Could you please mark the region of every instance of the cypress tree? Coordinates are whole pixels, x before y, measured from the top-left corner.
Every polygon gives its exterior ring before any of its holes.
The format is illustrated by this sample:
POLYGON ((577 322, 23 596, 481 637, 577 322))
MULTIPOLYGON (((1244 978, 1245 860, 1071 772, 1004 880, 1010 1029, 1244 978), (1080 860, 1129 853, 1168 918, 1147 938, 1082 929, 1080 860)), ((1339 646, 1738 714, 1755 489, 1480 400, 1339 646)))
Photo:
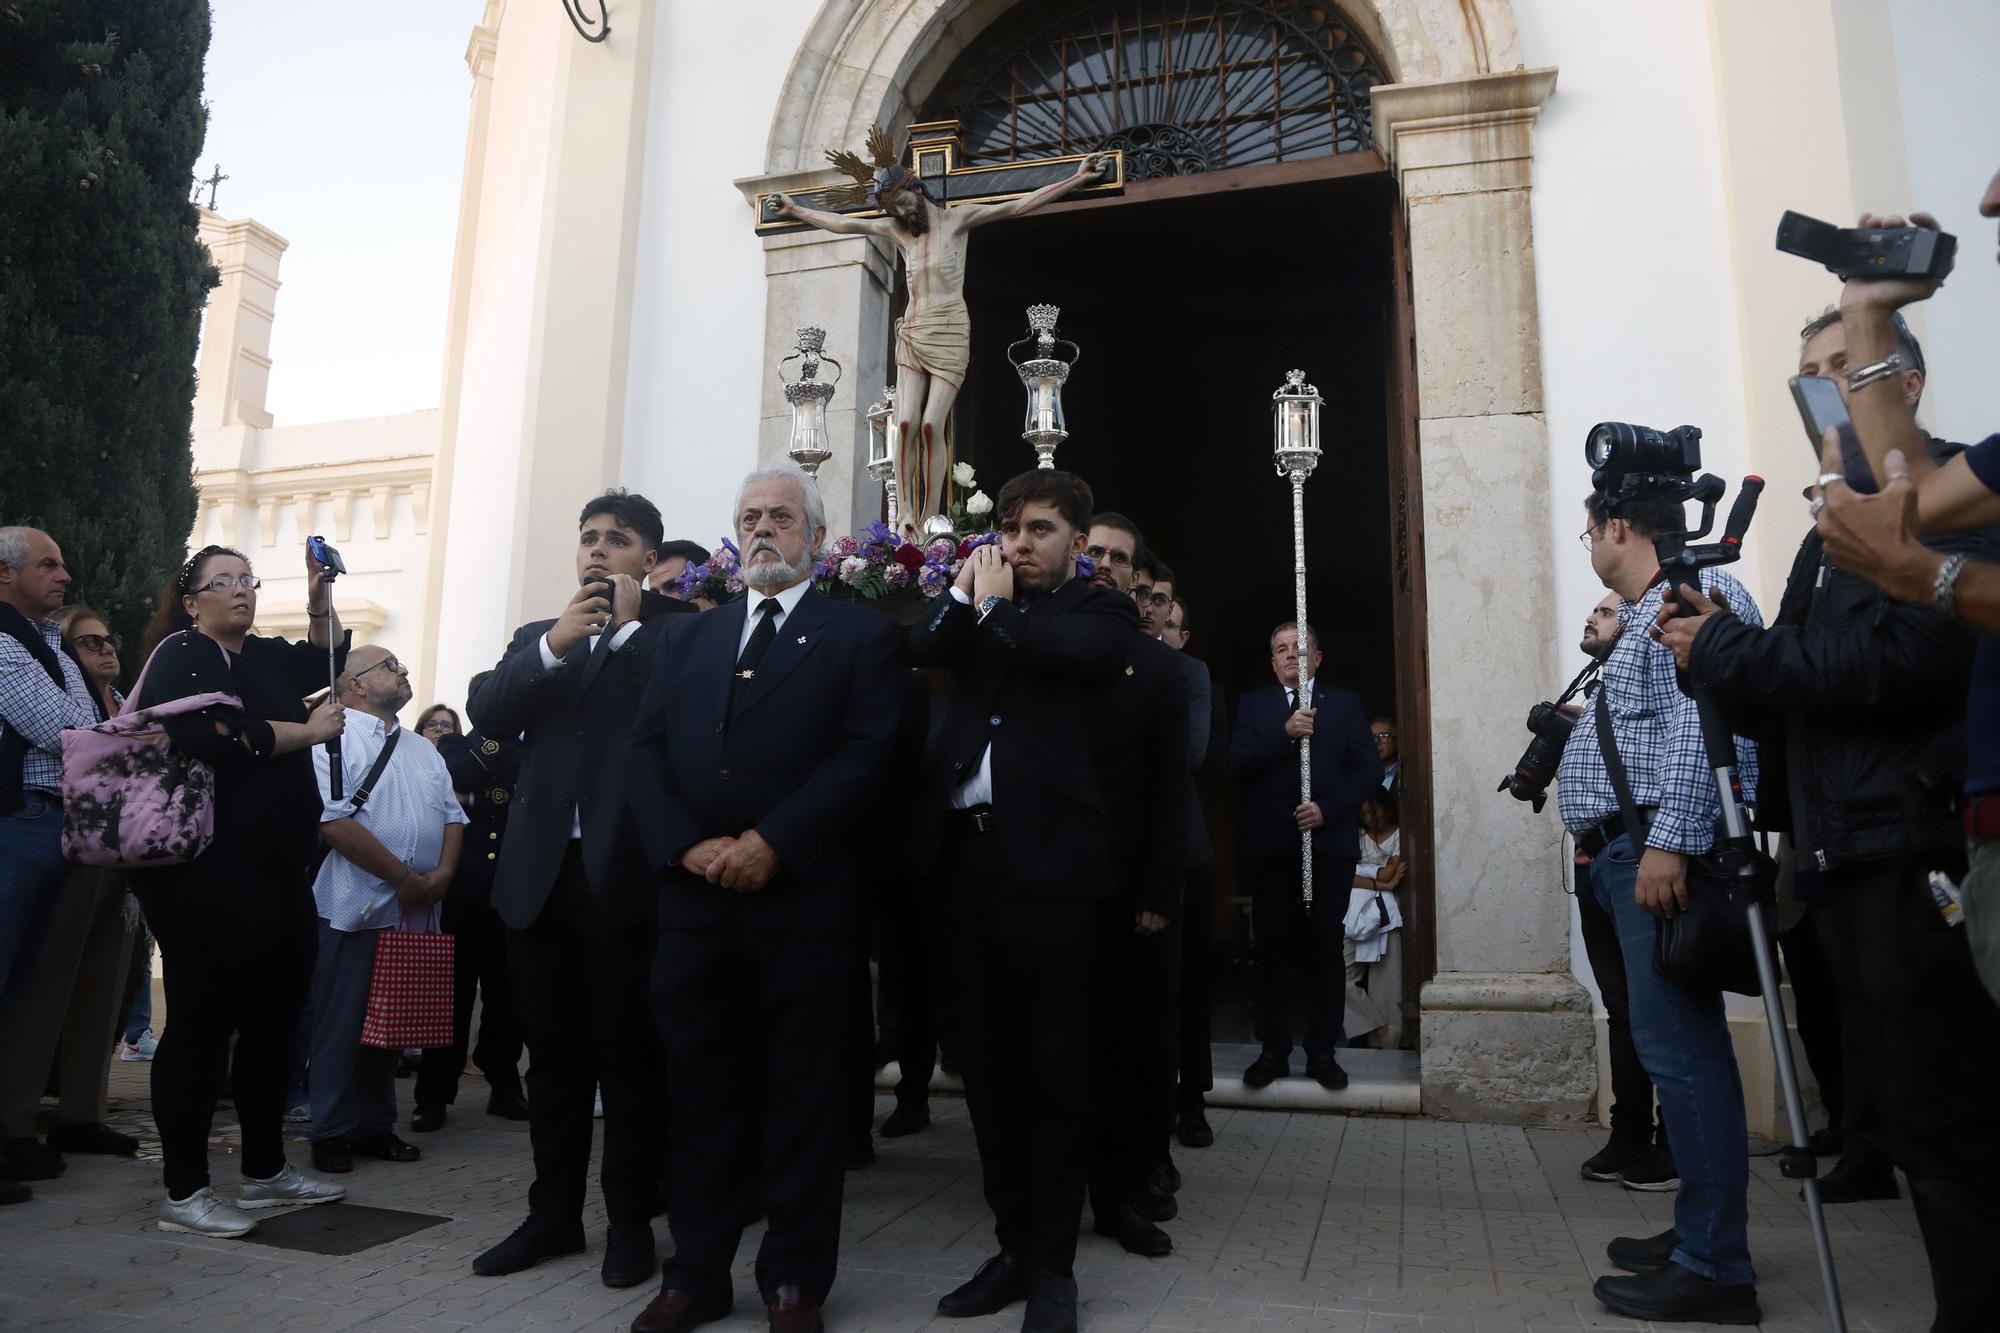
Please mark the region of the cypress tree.
POLYGON ((197 234, 198 213, 189 195, 207 118, 200 91, 211 23, 206 0, 0 0, 0 267, 0 524, 29 524, 47 530, 62 548, 73 577, 71 599, 95 606, 125 640, 128 673, 153 601, 184 555, 197 508, 190 437, 195 358, 202 306, 218 277, 197 234))

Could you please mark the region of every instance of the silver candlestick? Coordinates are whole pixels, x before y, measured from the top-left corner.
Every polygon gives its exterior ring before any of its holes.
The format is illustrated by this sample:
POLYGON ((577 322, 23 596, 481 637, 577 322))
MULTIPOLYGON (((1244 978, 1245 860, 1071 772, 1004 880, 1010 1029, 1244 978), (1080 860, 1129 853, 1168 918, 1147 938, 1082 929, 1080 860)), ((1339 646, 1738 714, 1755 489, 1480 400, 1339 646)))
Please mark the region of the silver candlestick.
POLYGON ((895 478, 895 467, 890 444, 896 438, 898 429, 895 411, 895 386, 889 385, 884 388, 882 398, 868 408, 865 414, 868 423, 870 447, 866 473, 883 486, 887 514, 886 521, 891 531, 901 531, 901 521, 898 488, 895 478))
MULTIPOLYGON (((1273 393, 1274 464, 1277 475, 1289 478, 1292 494, 1296 638, 1299 670, 1299 707, 1312 707, 1312 643, 1307 616, 1305 524, 1303 486, 1320 459, 1319 417, 1324 400, 1314 386, 1306 383, 1303 370, 1287 371, 1285 384, 1273 393)), ((1313 900, 1313 832, 1307 829, 1301 833, 1303 901, 1310 907, 1313 900)), ((1301 805, 1312 801, 1310 737, 1299 743, 1301 805)))
POLYGON ((1036 452, 1040 469, 1053 469, 1056 449, 1067 437, 1061 399, 1062 387, 1081 353, 1076 343, 1054 336, 1059 307, 1047 304, 1028 306, 1029 336, 1009 346, 1007 354, 1028 394, 1023 438, 1036 452), (1024 359, 1016 359, 1015 349, 1032 346, 1032 354, 1024 359), (1069 355, 1065 358, 1058 353, 1058 347, 1068 347, 1069 355))
POLYGON ((826 410, 842 369, 838 360, 824 354, 825 331, 815 327, 799 328, 797 349, 780 362, 778 373, 793 415, 788 453, 808 475, 816 479, 818 468, 833 456, 826 421, 826 410), (822 362, 833 367, 837 374, 829 381, 820 381, 822 362), (794 379, 786 379, 784 367, 794 361, 800 362, 794 379))

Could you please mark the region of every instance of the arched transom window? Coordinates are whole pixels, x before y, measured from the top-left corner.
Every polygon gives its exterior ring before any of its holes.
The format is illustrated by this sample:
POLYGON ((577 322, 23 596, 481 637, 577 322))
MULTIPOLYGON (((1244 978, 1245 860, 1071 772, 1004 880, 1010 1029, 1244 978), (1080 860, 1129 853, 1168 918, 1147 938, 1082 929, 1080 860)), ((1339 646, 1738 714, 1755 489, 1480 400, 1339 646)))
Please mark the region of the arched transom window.
POLYGON ((1126 152, 1128 179, 1178 175, 1351 152, 1370 147, 1369 87, 1387 82, 1381 64, 1335 7, 1289 0, 1104 0, 1081 4, 1030 1, 986 31, 946 74, 919 120, 959 120, 969 158, 988 163, 1117 147, 1126 152))

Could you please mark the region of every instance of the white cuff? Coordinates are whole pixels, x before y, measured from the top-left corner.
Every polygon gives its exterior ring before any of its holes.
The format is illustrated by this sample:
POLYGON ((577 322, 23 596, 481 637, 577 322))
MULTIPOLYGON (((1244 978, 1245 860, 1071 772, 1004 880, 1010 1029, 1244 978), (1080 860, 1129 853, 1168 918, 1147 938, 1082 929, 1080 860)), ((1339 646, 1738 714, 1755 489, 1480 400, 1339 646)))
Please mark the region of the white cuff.
POLYGON ((970 607, 972 603, 970 595, 953 584, 949 591, 951 597, 960 604, 970 607))
POLYGON ((554 671, 562 665, 562 659, 556 656, 551 649, 546 631, 538 642, 541 665, 544 671, 554 671))

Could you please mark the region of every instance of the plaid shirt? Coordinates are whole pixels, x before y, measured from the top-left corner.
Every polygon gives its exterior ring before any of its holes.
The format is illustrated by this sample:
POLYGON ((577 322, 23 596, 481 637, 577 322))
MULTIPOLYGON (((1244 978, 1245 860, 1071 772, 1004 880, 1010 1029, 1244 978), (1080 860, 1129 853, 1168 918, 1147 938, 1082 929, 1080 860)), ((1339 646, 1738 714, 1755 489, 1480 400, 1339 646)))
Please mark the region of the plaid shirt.
MULTIPOLYGON (((1646 632, 1655 621, 1665 594, 1664 585, 1654 584, 1638 602, 1620 605, 1621 634, 1605 666, 1602 681, 1618 747, 1638 807, 1656 807, 1646 845, 1696 855, 1712 848, 1719 801, 1694 702, 1678 689, 1673 652, 1646 632)), ((1598 742, 1594 698, 1577 720, 1562 757, 1558 797, 1560 814, 1570 832, 1584 832, 1621 812, 1598 742)), ((1733 576, 1713 568, 1702 571, 1703 592, 1723 591, 1735 616, 1760 629, 1765 622, 1749 592, 1733 576)), ((1755 742, 1735 737, 1739 776, 1745 801, 1755 800, 1758 766, 1755 742)))
POLYGON ((45 619, 34 623, 59 660, 65 679, 65 690, 58 690, 44 668, 12 634, 0 633, 0 733, 12 732, 23 736, 28 747, 23 757, 22 789, 59 793, 62 787, 61 730, 94 726, 99 719, 86 682, 73 659, 62 650, 60 635, 53 621, 45 619))

